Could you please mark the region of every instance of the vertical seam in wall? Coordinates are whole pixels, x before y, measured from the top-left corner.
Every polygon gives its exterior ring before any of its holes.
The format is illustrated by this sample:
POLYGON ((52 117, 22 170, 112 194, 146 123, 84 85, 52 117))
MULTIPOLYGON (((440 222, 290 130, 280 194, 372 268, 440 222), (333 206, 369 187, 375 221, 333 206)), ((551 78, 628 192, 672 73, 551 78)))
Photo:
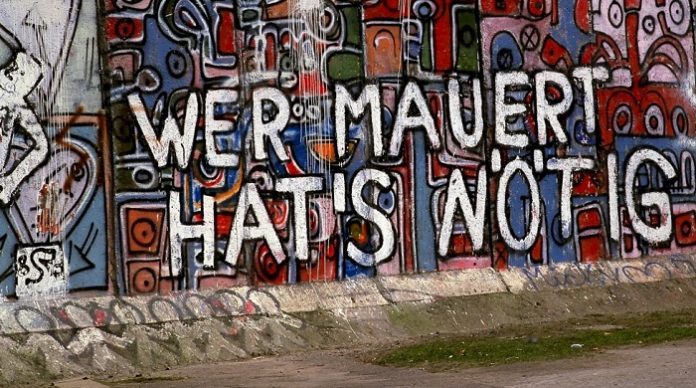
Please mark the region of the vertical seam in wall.
POLYGON ((495 271, 495 275, 503 285, 505 288, 505 292, 509 294, 513 294, 510 287, 509 286, 502 275, 502 273, 501 271, 494 268, 492 269, 495 271))
POLYGON ((99 126, 104 172, 103 178, 106 204, 105 209, 106 214, 107 244, 107 263, 108 289, 112 291, 114 295, 120 295, 118 278, 119 270, 115 248, 116 241, 115 224, 115 205, 112 158, 113 154, 111 138, 111 115, 110 93, 111 89, 108 57, 109 47, 105 35, 105 21, 104 2, 109 0, 96 1, 97 36, 100 62, 99 71, 101 84, 102 104, 102 109, 99 116, 99 126))

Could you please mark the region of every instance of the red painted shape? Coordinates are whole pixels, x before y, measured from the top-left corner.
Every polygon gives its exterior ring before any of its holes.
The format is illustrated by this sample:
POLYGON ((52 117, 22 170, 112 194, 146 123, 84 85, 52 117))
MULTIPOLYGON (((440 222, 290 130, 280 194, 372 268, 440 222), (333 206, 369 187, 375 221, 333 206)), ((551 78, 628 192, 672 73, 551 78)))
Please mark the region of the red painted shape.
POLYGON ((604 241, 601 235, 591 235, 589 236, 584 236, 579 238, 580 244, 580 256, 582 262, 595 262, 599 260, 604 257, 604 241))
POLYGON ((590 33, 591 27, 590 10, 591 0, 576 0, 575 5, 575 10, 574 14, 575 22, 578 28, 582 31, 586 33, 590 33))
POLYGON ((685 246, 689 246, 696 245, 696 211, 691 211, 675 216, 674 221, 675 238, 678 245, 685 246))
POLYGON ((560 66, 561 62, 564 62, 566 67, 570 66, 574 63, 570 54, 565 47, 550 36, 547 36, 544 40, 541 55, 542 61, 550 67, 556 67, 560 66))
POLYGON ((107 17, 105 21, 105 32, 106 36, 109 41, 140 41, 144 36, 144 27, 142 19, 119 17, 107 17))
POLYGON ((543 262, 543 255, 544 237, 540 233, 531 249, 530 255, 530 259, 533 263, 542 264, 543 262))
POLYGON ((383 1, 378 1, 373 4, 364 4, 364 17, 365 21, 378 19, 385 20, 400 20, 402 15, 406 16, 407 12, 401 10, 400 4, 401 0, 381 0, 383 1))
POLYGON ((339 236, 335 234, 329 240, 318 243, 311 243, 309 248, 312 255, 316 255, 316 259, 310 258, 310 262, 297 262, 298 270, 298 279, 300 282, 321 281, 329 281, 337 279, 338 261, 338 256, 340 244, 339 241, 339 236))
POLYGON ((446 72, 452 70, 453 62, 453 43, 452 6, 449 1, 440 0, 435 2, 437 9, 432 20, 433 26, 433 45, 434 68, 435 72, 446 72))
POLYGON ((480 6, 482 15, 491 16, 520 16, 522 7, 522 1, 518 0, 481 0, 480 6))
POLYGON ((582 232, 589 229, 596 229, 602 227, 601 216, 597 209, 589 209, 581 212, 578 216, 578 232, 582 232))
POLYGON ((634 243, 632 235, 628 235, 630 236, 624 236, 623 241, 624 239, 624 250, 628 253, 632 252, 634 248, 633 243, 634 243))
POLYGON ((530 14, 531 15, 535 17, 539 17, 543 16, 545 11, 546 11, 546 7, 545 0, 528 0, 527 7, 530 14))
POLYGON ((218 10, 220 20, 217 31, 218 53, 226 55, 231 55, 236 53, 235 36, 234 14, 232 9, 223 8, 218 10))
POLYGON ((601 194, 601 181, 602 173, 596 170, 590 171, 579 171, 574 173, 572 195, 575 196, 589 196, 601 194))

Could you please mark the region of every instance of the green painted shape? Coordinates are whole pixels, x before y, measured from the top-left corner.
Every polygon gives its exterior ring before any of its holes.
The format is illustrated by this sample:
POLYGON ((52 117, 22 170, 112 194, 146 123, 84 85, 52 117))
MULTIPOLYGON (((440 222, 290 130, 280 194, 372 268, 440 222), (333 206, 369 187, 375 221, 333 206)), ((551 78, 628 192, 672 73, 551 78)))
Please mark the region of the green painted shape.
POLYGON ((361 18, 360 11, 359 7, 355 7, 354 6, 341 8, 341 12, 345 18, 346 26, 346 31, 345 41, 344 41, 346 45, 352 45, 356 47, 362 47, 361 38, 361 18))
POLYGON ((359 54, 353 53, 340 52, 332 55, 329 59, 327 63, 328 77, 334 81, 344 81, 362 77, 362 71, 363 67, 362 63, 362 59, 359 54))
POLYGON ((424 28, 422 40, 421 53, 421 68, 425 71, 433 71, 433 61, 432 54, 431 37, 432 33, 431 28, 431 23, 424 24, 424 28))
POLYGON ((480 41, 478 21, 474 9, 459 9, 456 14, 456 39, 457 45, 455 59, 456 57, 455 70, 463 72, 479 72, 479 47, 480 41))

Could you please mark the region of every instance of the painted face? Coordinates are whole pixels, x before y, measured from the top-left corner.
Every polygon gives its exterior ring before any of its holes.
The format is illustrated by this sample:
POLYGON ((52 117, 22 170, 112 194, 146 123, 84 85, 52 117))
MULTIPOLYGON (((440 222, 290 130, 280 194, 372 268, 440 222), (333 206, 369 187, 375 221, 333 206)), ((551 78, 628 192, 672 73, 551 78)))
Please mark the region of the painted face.
POLYGON ((663 6, 654 5, 648 6, 644 4, 639 13, 640 22, 637 31, 639 45, 638 49, 641 60, 645 60, 656 52, 674 62, 674 66, 664 66, 651 63, 648 77, 649 81, 672 83, 679 83, 680 79, 693 73, 692 56, 688 54, 693 52, 693 41, 689 32, 690 17, 689 12, 689 3, 685 0, 668 0, 663 6))
POLYGON ((625 22, 626 14, 624 7, 624 2, 619 0, 593 0, 593 26, 595 31, 603 33, 613 38, 619 45, 622 55, 625 56, 626 54, 625 40, 626 32, 625 22))

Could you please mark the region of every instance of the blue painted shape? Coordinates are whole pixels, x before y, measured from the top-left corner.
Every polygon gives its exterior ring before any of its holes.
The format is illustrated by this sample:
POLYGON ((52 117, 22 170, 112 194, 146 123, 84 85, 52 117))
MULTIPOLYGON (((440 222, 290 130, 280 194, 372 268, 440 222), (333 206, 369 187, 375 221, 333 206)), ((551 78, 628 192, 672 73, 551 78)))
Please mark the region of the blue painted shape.
MULTIPOLYGON (((414 156, 413 167, 413 187, 415 196, 414 203, 416 258, 419 270, 428 272, 437 270, 437 265, 436 252, 434 247, 435 237, 434 222, 431 209, 431 199, 435 190, 428 185, 428 167, 427 160, 429 153, 426 144, 425 133, 422 131, 412 131, 414 156)), ((406 207, 410 204, 404 204, 406 207)))

